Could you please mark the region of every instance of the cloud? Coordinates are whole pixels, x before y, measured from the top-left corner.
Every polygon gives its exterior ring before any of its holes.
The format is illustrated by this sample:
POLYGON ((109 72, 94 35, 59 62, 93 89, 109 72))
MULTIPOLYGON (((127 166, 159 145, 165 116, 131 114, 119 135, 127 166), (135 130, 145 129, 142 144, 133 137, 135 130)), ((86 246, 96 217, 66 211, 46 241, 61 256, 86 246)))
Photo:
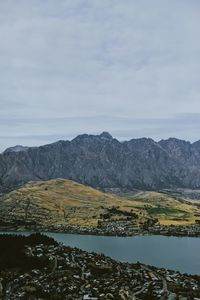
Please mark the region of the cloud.
POLYGON ((157 141, 171 137, 177 137, 191 141, 196 141, 199 133, 199 126, 200 114, 183 114, 164 118, 136 118, 104 115, 100 116, 82 116, 62 118, 28 118, 12 119, 12 122, 7 125, 10 119, 5 119, 0 121, 0 125, 3 129, 0 135, 0 140, 4 142, 0 145, 0 151, 3 151, 7 147, 18 144, 29 146, 33 146, 46 144, 54 142, 58 140, 71 140, 76 136, 84 133, 99 134, 103 131, 107 130, 116 138, 122 141, 134 138, 150 137, 157 141))
POLYGON ((182 120, 189 113, 193 116, 200 113, 200 40, 200 4, 198 0, 161 0, 142 1, 130 0, 125 1, 101 0, 50 0, 46 1, 38 0, 2 0, 0 5, 0 130, 4 135, 0 140, 3 148, 11 143, 27 142, 19 138, 29 136, 28 144, 41 143, 41 135, 46 143, 50 137, 72 136, 84 130, 90 132, 100 132, 104 130, 111 130, 122 137, 129 136, 128 132, 136 135, 161 136, 165 137, 172 134, 192 140, 199 138, 199 125, 192 118, 187 124, 188 132, 182 120), (169 124, 175 115, 177 130, 171 130, 169 124), (150 129, 147 121, 141 124, 138 120, 151 120, 155 123, 150 129), (130 127, 130 123, 141 125, 134 130, 130 127), (119 118, 131 120, 130 122, 119 122, 119 118), (101 116, 108 116, 104 119, 100 123, 101 116), (10 136, 17 137, 11 141, 10 136), (9 141, 5 143, 6 135, 9 141))

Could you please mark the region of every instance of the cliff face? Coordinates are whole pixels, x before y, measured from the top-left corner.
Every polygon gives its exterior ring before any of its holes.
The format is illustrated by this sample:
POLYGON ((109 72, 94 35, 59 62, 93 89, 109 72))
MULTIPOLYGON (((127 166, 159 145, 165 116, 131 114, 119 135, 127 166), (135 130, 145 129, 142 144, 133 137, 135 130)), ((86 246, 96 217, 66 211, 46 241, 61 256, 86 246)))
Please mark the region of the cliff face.
POLYGON ((158 143, 150 139, 144 138, 121 142, 115 139, 109 134, 104 132, 100 135, 81 135, 70 141, 59 141, 55 143, 39 147, 23 148, 19 151, 9 150, 0 155, 0 187, 1 191, 32 180, 44 180, 56 178, 62 178, 71 179, 94 187, 109 188, 115 187, 133 189, 133 188, 150 189, 177 187, 200 188, 200 141, 192 144, 188 142, 176 139, 162 140, 158 143))

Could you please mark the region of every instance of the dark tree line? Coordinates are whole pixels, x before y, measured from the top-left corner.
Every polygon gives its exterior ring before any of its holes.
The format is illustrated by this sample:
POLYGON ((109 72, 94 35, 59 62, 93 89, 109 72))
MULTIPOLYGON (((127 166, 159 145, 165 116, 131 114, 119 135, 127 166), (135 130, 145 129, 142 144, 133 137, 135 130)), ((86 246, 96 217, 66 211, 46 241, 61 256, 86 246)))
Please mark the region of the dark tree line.
POLYGON ((35 246, 39 244, 54 245, 58 244, 52 239, 44 235, 39 234, 35 233, 27 237, 19 235, 10 235, 6 234, 0 235, 0 271, 5 269, 16 268, 24 269, 25 270, 33 268, 41 268, 45 266, 47 262, 43 259, 35 257, 30 257, 25 254, 25 246, 35 246))

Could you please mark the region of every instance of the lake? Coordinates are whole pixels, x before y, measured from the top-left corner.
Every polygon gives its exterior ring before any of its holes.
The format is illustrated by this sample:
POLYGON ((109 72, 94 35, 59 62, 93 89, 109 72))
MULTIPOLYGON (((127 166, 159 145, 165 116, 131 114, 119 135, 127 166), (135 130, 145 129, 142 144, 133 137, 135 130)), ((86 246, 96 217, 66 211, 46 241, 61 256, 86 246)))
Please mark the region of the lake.
MULTIPOLYGON (((134 263, 138 261, 142 263, 169 269, 177 270, 183 273, 198 274, 200 275, 200 238, 182 237, 168 237, 155 235, 147 236, 123 237, 110 237, 106 236, 84 235, 57 233, 44 233, 67 246, 76 247, 89 252, 93 251, 98 253, 102 253, 115 259, 124 262, 134 263)), ((31 233, 24 233, 17 232, 17 234, 23 234, 27 235, 31 233)))

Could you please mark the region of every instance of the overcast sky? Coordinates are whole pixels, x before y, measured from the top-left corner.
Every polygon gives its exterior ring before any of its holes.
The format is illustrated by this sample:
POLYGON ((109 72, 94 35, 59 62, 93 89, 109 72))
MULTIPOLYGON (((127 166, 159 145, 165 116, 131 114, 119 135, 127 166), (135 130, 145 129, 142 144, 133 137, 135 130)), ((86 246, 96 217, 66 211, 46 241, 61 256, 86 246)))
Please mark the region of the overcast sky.
POLYGON ((200 0, 194 0, 27 0, 0 0, 0 151, 14 144, 36 145, 48 143, 61 139, 70 139, 81 133, 97 133, 108 131, 114 136, 122 140, 146 136, 157 140, 173 136, 192 141, 200 139, 200 0))

